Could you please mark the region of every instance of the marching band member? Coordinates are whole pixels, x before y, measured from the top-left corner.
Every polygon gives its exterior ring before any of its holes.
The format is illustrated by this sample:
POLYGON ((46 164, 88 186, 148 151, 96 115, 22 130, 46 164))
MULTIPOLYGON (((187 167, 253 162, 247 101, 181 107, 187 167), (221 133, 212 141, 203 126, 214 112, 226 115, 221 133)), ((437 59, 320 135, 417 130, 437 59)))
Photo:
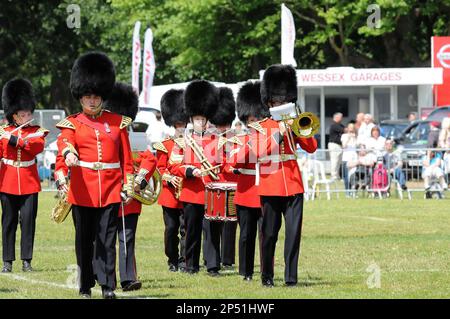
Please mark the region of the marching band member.
MULTIPOLYGON (((142 204, 134 198, 130 203, 119 208, 118 236, 119 244, 119 269, 121 286, 123 291, 129 291, 141 289, 142 284, 138 279, 137 274, 135 254, 135 242, 138 219, 142 209, 142 204)), ((104 104, 106 110, 128 117, 134 120, 138 111, 138 97, 131 86, 121 83, 116 83, 110 95, 104 104)), ((139 152, 137 157, 134 161, 134 173, 137 175, 135 179, 137 191, 144 189, 147 185, 156 168, 156 158, 149 149, 143 152, 139 152)))
POLYGON ((38 126, 30 124, 36 103, 31 83, 25 79, 15 79, 7 82, 3 88, 2 97, 2 104, 8 124, 1 127, 0 150, 1 165, 0 172, 0 196, 2 207, 2 228, 3 266, 2 272, 11 272, 13 262, 15 258, 15 246, 16 232, 19 221, 19 210, 20 212, 21 240, 21 258, 23 262, 22 270, 26 272, 32 271, 31 261, 33 257, 33 253, 38 203, 38 193, 41 189, 36 162, 36 156, 44 150, 45 138, 49 131, 38 126))
MULTIPOLYGON (((235 262, 235 246, 237 222, 231 221, 212 221, 205 218, 203 221, 204 239, 203 244, 203 252, 208 272, 211 276, 217 276, 221 265, 225 267, 231 267, 235 262)), ((225 169, 226 165, 226 154, 232 149, 236 147, 236 143, 240 141, 236 138, 231 138, 231 125, 236 116, 233 92, 228 87, 219 87, 219 102, 217 110, 213 117, 210 119, 210 123, 214 125, 216 129, 216 133, 219 137, 216 141, 216 157, 215 162, 224 164, 219 175, 220 182, 236 182, 238 177, 234 174, 229 172, 225 169)))
MULTIPOLYGON (((255 130, 248 142, 244 156, 250 155, 250 159, 257 158, 257 171, 256 182, 261 201, 263 215, 262 230, 262 285, 268 287, 273 287, 274 267, 273 263, 276 244, 283 214, 285 221, 285 245, 284 249, 285 265, 285 274, 284 279, 287 286, 297 285, 298 277, 297 273, 303 212, 303 187, 301 175, 296 159, 296 146, 290 144, 292 140, 307 152, 312 153, 317 149, 317 142, 313 137, 309 138, 293 137, 290 129, 286 128, 284 121, 278 122, 270 118, 266 118, 248 125, 255 130)), ((297 98, 297 85, 295 68, 288 65, 272 65, 265 71, 261 85, 261 96, 263 104, 268 107, 274 107, 291 102, 295 103, 297 98)))
POLYGON ((158 161, 158 169, 162 175, 163 188, 157 202, 162 206, 164 223, 165 227, 164 236, 165 253, 168 259, 169 271, 176 272, 179 268, 180 272, 185 270, 185 259, 184 255, 185 245, 185 234, 184 225, 183 206, 179 199, 180 192, 182 185, 182 178, 171 174, 168 169, 168 162, 175 144, 180 148, 184 148, 184 140, 183 135, 186 125, 189 120, 184 110, 183 90, 168 90, 162 97, 161 102, 161 111, 164 122, 169 127, 175 127, 175 136, 166 139, 161 142, 154 143, 152 147, 156 150, 156 154, 158 161), (180 238, 178 236, 179 232, 180 238))
POLYGON ((171 174, 178 176, 183 177, 183 185, 180 196, 180 201, 183 202, 186 237, 185 244, 186 272, 192 274, 199 272, 199 263, 201 247, 202 227, 202 223, 205 211, 205 184, 209 177, 216 181, 219 179, 211 162, 211 151, 214 147, 215 135, 211 134, 206 134, 207 122, 215 113, 218 103, 218 90, 214 85, 207 81, 203 80, 194 80, 187 87, 184 94, 184 100, 185 112, 190 119, 193 125, 193 131, 185 133, 185 142, 184 148, 175 145, 170 156, 168 168, 171 174))
MULTIPOLYGON (((240 227, 239 246, 239 274, 243 276, 245 281, 251 281, 254 271, 254 265, 256 238, 258 227, 258 222, 260 222, 262 215, 260 197, 258 194, 255 178, 256 173, 255 162, 251 161, 247 158, 244 162, 236 162, 236 156, 231 156, 230 160, 230 164, 233 171, 238 176, 237 185, 237 189, 234 200, 237 209, 238 221, 240 227)), ((236 104, 237 113, 239 120, 247 126, 270 116, 268 107, 262 104, 260 90, 260 81, 254 82, 249 81, 242 86, 238 92, 236 104)), ((244 133, 239 136, 243 145, 249 142, 250 135, 244 133)), ((250 133, 254 133, 254 129, 250 128, 250 133)))
MULTIPOLYGON (((103 52, 89 52, 79 57, 74 63, 71 74, 70 87, 73 96, 82 105, 82 112, 67 117, 56 125, 62 131, 57 141, 58 151, 55 174, 55 178, 59 191, 68 192, 68 200, 72 205, 72 212, 75 224, 75 246, 80 278, 80 295, 87 298, 91 297, 91 289, 95 284, 95 277, 102 288, 102 296, 107 299, 115 298, 114 290, 116 285, 115 273, 117 224, 120 204, 122 200, 121 195, 122 185, 126 183, 126 174, 133 174, 132 155, 128 136, 127 127, 131 122, 130 118, 106 111, 101 107, 113 88, 115 81, 115 69, 113 63, 103 52), (70 169, 70 186, 67 182, 70 169), (95 263, 95 276, 92 268, 95 263)), ((132 199, 127 197, 125 204, 129 203, 132 199)))

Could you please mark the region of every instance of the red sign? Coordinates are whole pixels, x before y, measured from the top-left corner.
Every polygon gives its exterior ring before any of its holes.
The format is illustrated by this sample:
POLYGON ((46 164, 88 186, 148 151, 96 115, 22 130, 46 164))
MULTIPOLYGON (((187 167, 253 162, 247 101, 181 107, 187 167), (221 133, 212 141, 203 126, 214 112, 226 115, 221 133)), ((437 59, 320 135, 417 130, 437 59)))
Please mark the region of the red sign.
POLYGON ((432 67, 437 68, 443 68, 443 84, 439 85, 434 85, 433 89, 434 95, 434 104, 437 106, 450 105, 450 37, 432 37, 432 67))

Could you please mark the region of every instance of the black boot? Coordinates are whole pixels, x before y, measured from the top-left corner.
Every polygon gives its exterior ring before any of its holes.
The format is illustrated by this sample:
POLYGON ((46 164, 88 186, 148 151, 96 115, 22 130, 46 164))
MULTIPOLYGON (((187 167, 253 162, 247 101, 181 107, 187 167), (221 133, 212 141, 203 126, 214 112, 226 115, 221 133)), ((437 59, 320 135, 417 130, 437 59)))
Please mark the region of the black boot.
POLYGON ((5 261, 3 264, 2 273, 8 273, 12 272, 12 262, 10 261, 5 261))
POLYGON ((32 272, 33 270, 33 269, 31 265, 31 260, 23 260, 23 265, 22 270, 25 272, 32 272))
POLYGON ((102 295, 104 299, 116 299, 116 296, 112 288, 104 286, 102 286, 102 295))
POLYGON ((92 298, 91 297, 91 289, 80 289, 79 292, 80 297, 88 299, 92 298))

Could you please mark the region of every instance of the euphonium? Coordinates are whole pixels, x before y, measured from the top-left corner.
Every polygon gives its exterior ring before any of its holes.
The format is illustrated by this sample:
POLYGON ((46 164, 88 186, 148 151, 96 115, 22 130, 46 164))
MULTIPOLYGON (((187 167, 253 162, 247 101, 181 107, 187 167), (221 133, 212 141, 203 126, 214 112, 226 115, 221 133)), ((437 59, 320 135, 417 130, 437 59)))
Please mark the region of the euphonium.
POLYGON ((127 185, 126 187, 127 195, 135 199, 145 205, 150 205, 154 204, 157 200, 160 194, 162 188, 161 177, 159 171, 155 170, 149 182, 144 189, 137 192, 135 189, 136 182, 135 181, 137 174, 127 174, 127 185))
POLYGON ((310 112, 300 112, 299 108, 293 103, 290 103, 270 108, 270 112, 274 120, 278 121, 282 120, 285 124, 289 126, 292 131, 296 136, 305 138, 313 136, 319 131, 320 126, 320 122, 317 116, 310 112), (289 124, 290 120, 293 120, 292 124, 289 124))
POLYGON ((68 202, 67 198, 68 194, 65 192, 58 192, 58 200, 56 204, 52 210, 51 219, 58 224, 64 222, 72 208, 72 204, 68 202))

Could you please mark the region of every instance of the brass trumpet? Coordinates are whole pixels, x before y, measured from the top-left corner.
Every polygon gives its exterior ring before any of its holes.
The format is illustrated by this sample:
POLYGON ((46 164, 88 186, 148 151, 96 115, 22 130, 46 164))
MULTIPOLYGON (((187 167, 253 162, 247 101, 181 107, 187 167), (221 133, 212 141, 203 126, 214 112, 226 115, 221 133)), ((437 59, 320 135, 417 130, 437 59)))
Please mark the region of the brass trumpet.
POLYGON ((298 107, 298 106, 293 103, 289 103, 279 106, 270 108, 270 112, 274 120, 279 121, 283 121, 291 130, 296 136, 306 138, 311 137, 318 133, 320 126, 320 121, 317 116, 310 112, 301 112, 298 107), (290 123, 292 119, 294 121, 291 123, 290 123))

